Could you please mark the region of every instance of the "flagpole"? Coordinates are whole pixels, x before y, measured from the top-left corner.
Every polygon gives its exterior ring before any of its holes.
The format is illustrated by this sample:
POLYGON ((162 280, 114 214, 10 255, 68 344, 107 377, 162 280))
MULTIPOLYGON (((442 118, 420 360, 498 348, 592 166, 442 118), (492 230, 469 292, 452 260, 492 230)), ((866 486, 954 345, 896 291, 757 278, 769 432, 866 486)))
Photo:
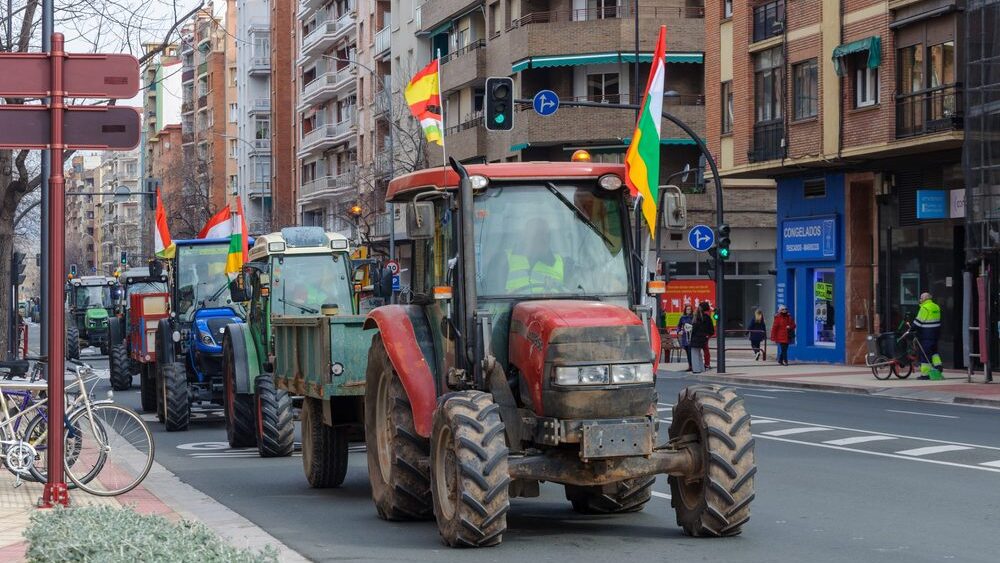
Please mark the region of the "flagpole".
POLYGON ((448 166, 448 161, 445 136, 446 128, 446 101, 443 95, 441 84, 442 80, 441 50, 437 49, 436 53, 438 78, 438 89, 441 117, 441 141, 443 157, 443 168, 447 170, 448 166))

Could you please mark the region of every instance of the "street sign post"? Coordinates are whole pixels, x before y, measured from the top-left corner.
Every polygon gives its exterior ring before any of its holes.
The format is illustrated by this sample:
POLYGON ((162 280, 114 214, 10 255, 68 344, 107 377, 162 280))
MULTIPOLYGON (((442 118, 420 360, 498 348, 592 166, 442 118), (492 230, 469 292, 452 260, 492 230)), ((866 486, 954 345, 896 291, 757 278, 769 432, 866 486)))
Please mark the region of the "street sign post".
MULTIPOLYGON (((130 107, 100 106, 86 107, 70 106, 65 109, 63 125, 63 144, 69 149, 98 150, 127 150, 136 146, 140 138, 141 124, 139 112, 130 107)), ((0 110, 0 148, 47 149, 51 143, 51 113, 47 106, 1 105, 0 110)))
MULTIPOLYGON (((124 54, 66 54, 63 59, 62 86, 68 97, 94 98, 112 98, 127 99, 136 96, 139 88, 139 66, 136 57, 124 54)), ((48 53, 0 53, 0 92, 9 97, 38 98, 49 96, 53 92, 52 59, 48 53)))
POLYGON ((541 90, 533 97, 533 108, 535 112, 541 116, 552 116, 559 108, 560 102, 557 94, 550 90, 541 90))
POLYGON ((688 243, 693 250, 700 252, 706 252, 715 244, 715 234, 713 229, 705 225, 696 225, 688 232, 688 243))

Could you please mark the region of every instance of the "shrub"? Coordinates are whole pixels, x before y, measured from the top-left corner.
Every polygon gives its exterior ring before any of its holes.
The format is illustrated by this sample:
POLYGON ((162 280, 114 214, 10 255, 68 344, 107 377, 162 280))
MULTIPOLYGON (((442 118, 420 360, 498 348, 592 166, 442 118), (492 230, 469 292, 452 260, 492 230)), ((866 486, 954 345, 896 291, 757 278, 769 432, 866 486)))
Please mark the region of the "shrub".
POLYGON ((26 555, 29 562, 102 562, 117 563, 154 562, 158 563, 219 562, 255 563, 277 561, 277 551, 271 546, 260 552, 237 548, 226 543, 203 524, 186 520, 174 523, 155 515, 140 515, 130 508, 119 508, 107 506, 83 506, 66 509, 59 508, 35 512, 24 535, 29 545, 26 555))

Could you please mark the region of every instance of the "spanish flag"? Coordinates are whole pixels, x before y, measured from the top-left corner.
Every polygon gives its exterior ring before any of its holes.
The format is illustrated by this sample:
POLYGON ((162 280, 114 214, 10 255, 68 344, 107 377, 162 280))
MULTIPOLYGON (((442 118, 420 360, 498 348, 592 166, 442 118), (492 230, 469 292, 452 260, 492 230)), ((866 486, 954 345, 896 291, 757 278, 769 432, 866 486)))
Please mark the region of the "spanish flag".
POLYGON ((231 216, 232 226, 232 231, 225 272, 227 274, 235 274, 240 272, 243 266, 248 260, 248 234, 241 199, 237 199, 237 212, 231 216))
POLYGON ((441 114, 441 105, 439 79, 439 60, 435 59, 428 65, 414 76, 404 91, 404 97, 414 117, 419 120, 426 136, 428 143, 436 143, 443 146, 443 122, 441 114))
POLYGON ((172 259, 175 254, 176 247, 171 238, 168 227, 164 207, 158 188, 156 194, 155 226, 154 229, 154 252, 157 257, 165 259, 172 259))
POLYGON ((642 196, 642 211, 651 233, 655 237, 656 216, 658 207, 660 164, 661 127, 665 74, 665 47, 666 27, 661 25, 658 41, 641 107, 641 112, 625 158, 626 182, 633 196, 642 196))

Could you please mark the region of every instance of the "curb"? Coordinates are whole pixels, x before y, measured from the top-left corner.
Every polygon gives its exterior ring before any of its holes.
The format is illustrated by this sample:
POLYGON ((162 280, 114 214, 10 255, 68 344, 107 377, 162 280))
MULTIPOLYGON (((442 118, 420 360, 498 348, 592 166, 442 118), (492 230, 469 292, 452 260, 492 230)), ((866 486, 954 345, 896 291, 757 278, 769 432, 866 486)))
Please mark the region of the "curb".
POLYGON ((1000 408, 1000 399, 988 399, 972 397, 955 397, 952 403, 967 405, 987 406, 991 407, 1000 408))

